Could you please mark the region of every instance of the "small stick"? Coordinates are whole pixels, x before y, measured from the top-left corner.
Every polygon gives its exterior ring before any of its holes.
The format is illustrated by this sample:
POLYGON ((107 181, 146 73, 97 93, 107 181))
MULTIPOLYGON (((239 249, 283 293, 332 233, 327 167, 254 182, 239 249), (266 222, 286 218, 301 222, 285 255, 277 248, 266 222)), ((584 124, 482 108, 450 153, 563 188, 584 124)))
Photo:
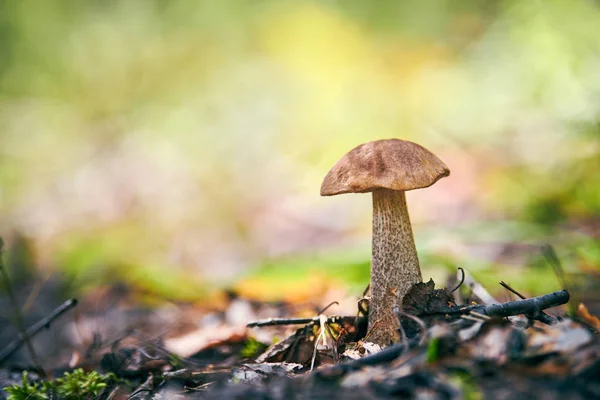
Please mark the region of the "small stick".
POLYGON ((16 297, 12 289, 12 287, 8 273, 5 268, 2 255, 4 246, 4 242, 2 238, 0 238, 0 272, 3 276, 6 289, 14 310, 15 320, 20 336, 25 344, 33 363, 44 376, 45 374, 40 366, 35 350, 27 333, 18 302, 16 297))
MULTIPOLYGON (((53 321, 70 309, 74 307, 77 303, 77 299, 70 299, 65 302, 54 310, 51 314, 45 317, 27 329, 25 337, 29 338, 34 336, 44 328, 48 329, 53 321)), ((0 353, 0 364, 7 358, 13 354, 25 341, 24 337, 21 333, 19 337, 7 345, 0 353)))
MULTIPOLYGON (((529 315, 526 315, 527 318, 531 320, 532 319, 537 320, 548 325, 551 325, 557 322, 556 318, 553 317, 549 315, 542 311, 540 311, 538 316, 534 317, 529 315)), ((512 293, 523 299, 527 298, 521 294, 511 287, 506 283, 502 281, 501 280, 500 285, 512 293)))
MULTIPOLYGON (((504 288, 510 292, 514 294, 521 299, 525 299, 526 297, 521 294, 504 282, 504 281, 500 281, 499 284, 504 288)), ((529 325, 533 325, 533 319, 527 316, 526 317, 529 325)), ((511 301, 511 297, 507 294, 507 300, 505 301, 511 301)), ((507 321, 511 321, 510 320, 507 316, 506 319, 507 321)))
POLYGON ((466 315, 461 316, 462 319, 469 320, 477 322, 484 322, 487 320, 485 319, 480 317, 476 317, 468 314, 466 315))
POLYGON ((339 305, 339 302, 337 301, 333 301, 326 306, 317 313, 318 315, 322 314, 328 309, 332 306, 335 305, 339 305))
POLYGON ((461 273, 461 279, 457 286, 453 289, 452 288, 451 293, 453 293, 460 288, 463 284, 465 280, 465 273, 463 268, 462 267, 458 267, 458 269, 461 273))
POLYGON ((312 318, 272 318, 255 321, 251 322, 246 325, 248 327, 278 326, 279 325, 300 325, 312 323, 319 323, 319 317, 314 317, 312 318))
MULTIPOLYGON (((272 318, 260 320, 249 322, 246 326, 251 328, 252 327, 274 326, 283 325, 293 325, 318 324, 320 321, 320 316, 309 318, 272 318)), ((350 319, 355 319, 355 316, 344 317, 338 316, 328 316, 327 319, 327 323, 330 324, 339 323, 339 321, 347 318, 350 319)))
POLYGON ((500 281, 500 283, 499 284, 506 289, 517 296, 522 299, 525 299, 526 297, 518 292, 506 283, 504 281, 500 281))
POLYGON ((214 384, 217 382, 208 382, 195 387, 184 386, 184 390, 186 390, 192 392, 202 392, 206 391, 209 386, 214 384))
POLYGON ((570 297, 569 292, 565 290, 561 290, 544 295, 536 297, 499 304, 483 305, 463 306, 447 307, 433 313, 425 313, 425 315, 458 313, 465 314, 475 312, 492 317, 507 317, 521 314, 537 316, 542 310, 564 304, 568 302, 570 297))
POLYGON ((483 320, 487 320, 492 319, 488 316, 475 311, 471 311, 469 315, 472 316, 479 318, 483 320))
POLYGON ((362 296, 363 298, 366 297, 368 292, 369 292, 370 288, 370 283, 369 283, 363 292, 362 296))

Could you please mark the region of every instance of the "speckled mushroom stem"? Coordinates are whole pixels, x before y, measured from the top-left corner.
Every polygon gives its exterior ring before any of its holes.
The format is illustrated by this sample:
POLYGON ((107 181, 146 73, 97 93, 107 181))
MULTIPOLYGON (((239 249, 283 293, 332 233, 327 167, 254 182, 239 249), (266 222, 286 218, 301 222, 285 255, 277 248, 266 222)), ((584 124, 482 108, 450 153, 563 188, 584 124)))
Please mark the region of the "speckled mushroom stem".
POLYGON ((371 295, 369 306, 369 330, 378 323, 368 340, 383 346, 398 341, 398 321, 393 312, 394 305, 401 306, 401 301, 404 296, 414 284, 422 281, 421 273, 405 198, 405 192, 386 189, 373 190, 373 223, 372 246, 372 263, 370 287, 371 295))

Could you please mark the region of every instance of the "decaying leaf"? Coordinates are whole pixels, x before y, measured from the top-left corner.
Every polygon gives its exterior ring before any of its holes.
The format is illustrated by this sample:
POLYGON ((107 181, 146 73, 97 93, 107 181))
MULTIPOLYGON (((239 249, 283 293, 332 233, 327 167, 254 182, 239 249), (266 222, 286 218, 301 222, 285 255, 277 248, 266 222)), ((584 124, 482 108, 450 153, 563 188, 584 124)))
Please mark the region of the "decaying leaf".
POLYGON ((552 353, 571 352, 589 343, 592 339, 592 334, 583 326, 571 320, 565 320, 549 327, 531 332, 527 340, 527 347, 526 356, 542 355, 552 353))
POLYGON ((217 346, 223 343, 237 343, 243 341, 247 338, 247 330, 245 327, 221 325, 218 325, 195 330, 178 337, 169 338, 165 340, 165 348, 180 356, 186 357, 190 356, 207 348, 217 346))
POLYGON ((165 366, 169 365, 169 358, 164 354, 158 354, 151 349, 145 349, 141 347, 124 347, 108 353, 103 356, 100 364, 104 370, 113 372, 120 377, 129 378, 133 378, 147 375, 149 373, 158 372, 162 370, 165 366))
POLYGON ((312 358, 315 338, 314 329, 313 325, 309 325, 300 328, 293 334, 284 340, 272 345, 268 349, 256 359, 256 363, 275 362, 273 363, 292 362, 305 365, 309 363, 312 358))
POLYGON ((426 314, 434 314, 450 307, 455 306, 455 302, 451 292, 447 288, 439 289, 435 289, 435 282, 431 279, 426 283, 423 282, 415 284, 404 298, 403 301, 403 311, 408 314, 419 316, 426 314))
POLYGON ((600 319, 596 316, 590 314, 586 306, 582 303, 579 303, 577 310, 577 315, 581 320, 584 323, 598 332, 600 332, 600 319))
POLYGON ((501 319, 492 319, 482 324, 476 336, 463 345, 460 352, 463 356, 471 358, 475 361, 483 361, 492 362, 498 365, 503 365, 518 356, 525 346, 525 335, 522 330, 516 328, 508 321, 501 319))

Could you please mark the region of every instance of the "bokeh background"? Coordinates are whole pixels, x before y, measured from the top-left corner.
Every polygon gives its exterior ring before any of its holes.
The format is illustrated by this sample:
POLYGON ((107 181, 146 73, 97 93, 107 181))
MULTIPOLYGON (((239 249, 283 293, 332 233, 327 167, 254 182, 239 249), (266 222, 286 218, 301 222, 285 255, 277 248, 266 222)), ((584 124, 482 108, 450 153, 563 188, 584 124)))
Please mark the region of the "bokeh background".
POLYGON ((589 0, 518 1, 204 0, 48 1, 0 0, 0 232, 8 244, 7 261, 15 280, 34 274, 67 282, 70 291, 81 293, 99 285, 122 283, 152 298, 201 300, 211 289, 228 287, 257 298, 315 298, 340 286, 358 296, 369 280, 371 202, 370 195, 319 196, 320 183, 331 166, 347 151, 365 141, 395 137, 418 142, 438 155, 451 168, 451 175, 430 188, 408 193, 408 203, 425 278, 431 276, 441 284, 461 266, 490 287, 502 278, 524 292, 535 294, 560 288, 560 283, 540 253, 540 243, 552 243, 566 271, 581 278, 600 274, 600 3, 589 0))

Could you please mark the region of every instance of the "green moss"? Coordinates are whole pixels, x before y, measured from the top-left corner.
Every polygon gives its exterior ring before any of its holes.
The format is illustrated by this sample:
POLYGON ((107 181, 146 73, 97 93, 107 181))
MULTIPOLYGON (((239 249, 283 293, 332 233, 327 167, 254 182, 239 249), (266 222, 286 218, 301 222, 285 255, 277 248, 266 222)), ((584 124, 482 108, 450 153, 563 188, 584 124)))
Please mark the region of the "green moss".
POLYGON ((480 400, 484 398, 482 393, 480 389, 474 381, 472 377, 469 373, 461 371, 455 371, 450 376, 450 381, 459 387, 462 392, 462 398, 466 400, 480 400))
POLYGON ((94 398, 100 394, 110 383, 116 381, 116 377, 112 374, 102 375, 95 371, 86 373, 81 369, 77 369, 73 371, 65 373, 62 378, 51 381, 30 382, 26 370, 23 374, 21 385, 15 384, 3 389, 9 394, 8 400, 43 400, 59 397, 57 398, 68 400, 77 400, 87 398, 94 398))
POLYGON ((244 346, 240 353, 243 358, 254 358, 265 350, 267 346, 253 338, 249 337, 244 344, 244 346))

